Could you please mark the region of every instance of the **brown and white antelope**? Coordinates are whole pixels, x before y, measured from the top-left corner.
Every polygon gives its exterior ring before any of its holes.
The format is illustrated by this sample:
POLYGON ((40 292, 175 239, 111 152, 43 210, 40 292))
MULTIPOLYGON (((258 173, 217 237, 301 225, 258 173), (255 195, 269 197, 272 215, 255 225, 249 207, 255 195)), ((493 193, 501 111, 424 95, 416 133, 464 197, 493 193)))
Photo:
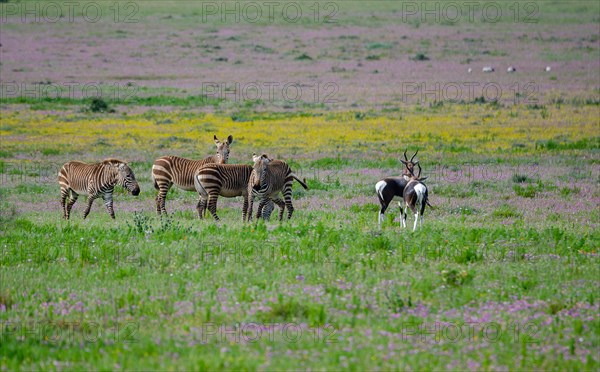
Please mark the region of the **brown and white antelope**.
POLYGON ((166 196, 172 185, 175 185, 181 189, 187 191, 196 191, 194 184, 194 173, 204 165, 213 163, 220 164, 227 164, 230 151, 230 146, 233 140, 232 134, 228 136, 227 141, 221 142, 214 134, 214 140, 217 150, 216 154, 205 158, 201 160, 192 160, 185 158, 174 156, 164 156, 156 159, 152 167, 152 178, 154 186, 158 191, 156 198, 156 209, 158 214, 167 213, 165 208, 166 196))
MULTIPOLYGON (((260 217, 267 218, 267 214, 264 213, 263 209, 267 204, 270 199, 280 206, 283 205, 288 209, 288 219, 290 219, 294 210, 292 203, 292 185, 294 180, 298 181, 304 188, 308 190, 308 186, 294 174, 288 164, 282 161, 270 159, 265 153, 260 156, 253 154, 254 167, 253 172, 255 173, 248 185, 248 194, 250 195, 248 205, 248 211, 246 214, 248 221, 251 219, 253 204, 253 198, 255 197, 259 200, 259 204, 256 218, 259 219, 260 217), (283 204, 278 196, 280 192, 283 194, 283 204)), ((283 218, 283 208, 278 215, 281 221, 283 218)))
POLYGON ((89 213, 94 200, 100 197, 104 199, 105 205, 110 216, 114 219, 113 199, 112 194, 116 185, 120 185, 137 197, 140 192, 140 188, 133 172, 126 162, 115 159, 107 159, 99 163, 89 164, 76 161, 72 161, 64 164, 60 170, 58 176, 58 180, 61 190, 61 206, 63 213, 63 217, 68 220, 73 206, 81 193, 88 194, 87 205, 83 217, 85 219, 89 213))
MULTIPOLYGON (((380 228, 384 220, 384 215, 390 203, 392 202, 394 198, 402 198, 405 187, 408 182, 415 165, 416 165, 420 162, 414 160, 418 152, 418 149, 409 161, 407 157, 405 149, 404 154, 404 160, 400 159, 404 166, 401 176, 391 177, 387 177, 376 183, 375 187, 379 201, 381 206, 378 219, 378 223, 380 228)), ((400 208, 402 214, 402 203, 398 200, 398 205, 400 208)))
POLYGON ((411 169, 411 175, 403 191, 403 197, 405 205, 402 215, 402 224, 405 229, 406 227, 407 209, 410 208, 414 215, 415 219, 413 227, 413 231, 415 231, 418 223, 421 228, 424 211, 427 204, 431 207, 428 201, 428 190, 426 185, 422 181, 428 177, 421 178, 421 165, 416 165, 419 169, 417 176, 411 169))

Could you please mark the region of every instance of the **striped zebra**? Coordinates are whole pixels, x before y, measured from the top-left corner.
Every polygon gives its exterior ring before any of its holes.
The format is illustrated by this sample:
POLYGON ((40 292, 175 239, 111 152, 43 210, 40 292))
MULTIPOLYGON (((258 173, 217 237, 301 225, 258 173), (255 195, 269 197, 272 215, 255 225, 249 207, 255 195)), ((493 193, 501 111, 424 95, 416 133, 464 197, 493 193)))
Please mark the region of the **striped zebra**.
MULTIPOLYGON (((288 219, 290 219, 294 210, 292 203, 292 185, 294 180, 298 181, 304 189, 308 189, 306 183, 298 178, 292 171, 287 163, 269 158, 266 154, 259 156, 253 153, 254 166, 252 171, 256 173, 253 178, 253 182, 248 185, 249 192, 259 200, 259 204, 256 218, 265 217, 263 209, 268 202, 269 198, 278 204, 279 199, 277 195, 281 192, 283 194, 284 204, 288 211, 288 219)), ((248 201, 248 211, 245 213, 250 221, 253 205, 253 196, 248 201)), ((280 213, 280 221, 283 217, 283 209, 280 213)))
POLYGON ((210 163, 225 164, 227 163, 230 151, 230 145, 233 140, 233 136, 229 135, 226 142, 221 142, 214 134, 214 139, 217 149, 217 153, 201 160, 194 160, 173 156, 166 156, 156 159, 152 167, 152 178, 154 186, 158 191, 156 198, 156 210, 159 215, 162 213, 167 214, 165 207, 166 195, 173 184, 186 191, 195 191, 194 182, 194 173, 203 166, 210 163))
POLYGON ((89 164, 76 161, 72 161, 64 164, 58 174, 58 179, 61 189, 61 207, 63 211, 63 217, 68 220, 70 216, 71 209, 78 198, 79 194, 84 193, 88 195, 87 204, 83 217, 85 219, 89 213, 94 200, 101 196, 111 217, 115 218, 113 207, 113 199, 112 195, 115 185, 120 185, 136 196, 140 194, 140 188, 132 170, 125 162, 115 159, 107 159, 99 163, 89 164))
POLYGON ((253 170, 252 166, 239 164, 207 164, 195 172, 194 177, 194 186, 200 197, 197 208, 199 218, 203 218, 207 207, 215 220, 219 221, 216 211, 218 196, 229 197, 243 196, 243 220, 247 219, 245 215, 248 203, 248 185, 251 174, 253 170))
MULTIPOLYGON (((249 207, 249 212, 244 212, 247 218, 248 222, 252 220, 252 206, 255 198, 259 196, 258 192, 260 187, 260 178, 257 174, 253 169, 248 183, 249 207)), ((274 204, 278 205, 280 209, 279 220, 282 220, 285 208, 285 202, 279 198, 269 199, 269 202, 265 206, 262 213, 262 217, 266 220, 269 220, 271 214, 274 209, 274 204)))

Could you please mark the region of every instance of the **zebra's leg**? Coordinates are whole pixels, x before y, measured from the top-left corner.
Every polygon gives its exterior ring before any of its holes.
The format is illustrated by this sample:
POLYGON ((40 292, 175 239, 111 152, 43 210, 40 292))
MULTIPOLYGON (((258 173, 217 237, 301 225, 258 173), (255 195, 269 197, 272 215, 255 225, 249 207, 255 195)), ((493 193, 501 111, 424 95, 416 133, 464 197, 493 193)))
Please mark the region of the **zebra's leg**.
POLYGON ((268 198, 266 197, 260 197, 260 202, 259 200, 258 208, 256 216, 257 221, 261 218, 263 218, 263 210, 267 202, 268 198))
POLYGON ((248 203, 245 212, 245 217, 248 222, 250 222, 252 219, 253 207, 254 201, 254 197, 251 193, 248 197, 248 203))
POLYGON ((272 212, 274 209, 274 204, 272 200, 272 199, 269 198, 263 209, 262 215, 263 217, 266 221, 270 220, 270 216, 272 212))
POLYGON ((70 217, 70 213, 73 206, 77 200, 79 195, 73 191, 71 190, 70 189, 69 195, 69 199, 66 206, 66 213, 65 218, 68 220, 70 217))
POLYGON ((248 202, 245 212, 245 214, 246 219, 249 223, 252 219, 252 216, 254 200, 254 195, 253 195, 250 193, 249 193, 248 198, 248 202))
POLYGON ((249 196, 250 195, 246 194, 241 196, 243 196, 243 202, 242 219, 244 223, 246 221, 247 207, 248 209, 249 200, 249 196))
POLYGON ((83 219, 85 219, 89 213, 90 212, 93 201, 101 195, 89 195, 87 200, 87 204, 86 208, 84 212, 83 219))
POLYGON ((210 193, 208 197, 208 209, 211 214, 216 221, 219 221, 219 218, 216 213, 217 204, 218 196, 218 192, 216 193, 210 193))
POLYGON ((284 201, 283 200, 279 198, 276 198, 272 200, 280 209, 279 214, 279 220, 281 221, 283 218, 284 213, 285 209, 286 206, 284 201))
POLYGON ((200 195, 199 200, 196 208, 197 210, 199 219, 203 219, 206 209, 206 199, 201 196, 200 195))
POLYGON ((159 189, 158 192, 156 199, 156 203, 157 213, 160 217, 161 213, 162 213, 167 214, 165 206, 166 200, 166 196, 169 190, 172 185, 172 183, 168 183, 164 182, 157 185, 159 189))
POLYGON ((112 192, 110 192, 102 195, 106 208, 108 212, 112 219, 115 219, 115 215, 113 207, 113 201, 112 192))
POLYGON ((291 184, 288 189, 287 187, 283 192, 285 204, 288 210, 288 219, 291 219, 292 215, 294 211, 294 208, 292 204, 292 193, 291 184))
POLYGON ((68 196, 68 190, 64 188, 61 188, 61 201, 60 203, 61 209, 63 216, 64 219, 67 219, 66 204, 66 200, 68 196))

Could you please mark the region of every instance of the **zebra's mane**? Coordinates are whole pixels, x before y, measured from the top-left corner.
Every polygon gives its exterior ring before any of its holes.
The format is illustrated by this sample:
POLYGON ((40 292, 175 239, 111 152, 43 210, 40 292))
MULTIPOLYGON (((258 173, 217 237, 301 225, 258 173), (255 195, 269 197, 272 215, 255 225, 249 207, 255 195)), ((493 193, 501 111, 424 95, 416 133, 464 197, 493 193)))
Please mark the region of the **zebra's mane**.
POLYGON ((124 163, 126 163, 118 159, 114 158, 109 158, 102 161, 103 164, 117 165, 119 164, 124 163))

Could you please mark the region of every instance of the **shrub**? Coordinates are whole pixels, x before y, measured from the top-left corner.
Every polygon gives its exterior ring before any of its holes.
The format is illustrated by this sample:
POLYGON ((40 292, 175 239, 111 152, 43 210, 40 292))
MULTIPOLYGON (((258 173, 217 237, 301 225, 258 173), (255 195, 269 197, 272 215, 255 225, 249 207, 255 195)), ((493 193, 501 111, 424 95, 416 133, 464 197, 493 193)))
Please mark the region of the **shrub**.
POLYGON ((101 98, 97 97, 92 98, 92 99, 88 108, 88 110, 95 113, 100 112, 116 112, 112 109, 110 109, 108 103, 101 98))
POLYGON ((515 183, 522 183, 529 182, 530 180, 530 178, 526 175, 520 174, 516 174, 515 172, 512 177, 512 181, 515 183))
POLYGON ((418 53, 413 57, 412 56, 411 60, 416 61, 427 61, 431 59, 426 55, 423 53, 418 53))

